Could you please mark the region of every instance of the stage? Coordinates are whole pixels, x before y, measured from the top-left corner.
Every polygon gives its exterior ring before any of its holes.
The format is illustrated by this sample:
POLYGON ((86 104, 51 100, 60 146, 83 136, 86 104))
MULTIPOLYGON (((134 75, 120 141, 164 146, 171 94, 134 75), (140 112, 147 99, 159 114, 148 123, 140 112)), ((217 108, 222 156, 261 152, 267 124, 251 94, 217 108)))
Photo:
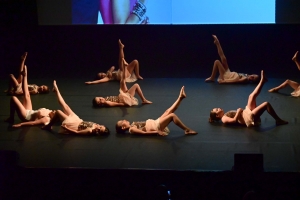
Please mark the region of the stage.
MULTIPOLYGON (((239 85, 221 85, 217 83, 205 83, 203 79, 174 78, 156 79, 151 78, 138 81, 144 93, 145 97, 154 103, 150 105, 141 105, 130 107, 92 108, 92 97, 99 96, 118 95, 119 82, 112 82, 95 85, 84 85, 85 80, 60 78, 56 81, 65 100, 77 115, 84 120, 96 122, 107 126, 111 132, 109 136, 88 136, 62 135, 58 133, 60 123, 55 124, 52 132, 45 131, 38 127, 31 127, 11 128, 4 120, 8 117, 10 97, 1 92, 1 119, 0 150, 13 150, 19 154, 18 164, 23 167, 38 168, 71 168, 116 169, 184 170, 201 171, 224 171, 232 169, 234 162, 234 154, 263 154, 263 167, 265 172, 298 172, 300 168, 299 154, 300 150, 299 121, 299 99, 290 97, 291 88, 286 88, 277 93, 268 93, 268 89, 280 84, 284 79, 269 79, 257 100, 257 104, 267 101, 271 103, 280 117, 288 121, 288 125, 276 127, 275 122, 266 111, 262 116, 262 126, 253 128, 247 128, 239 126, 226 126, 221 123, 208 123, 210 109, 221 106, 225 111, 245 107, 248 95, 256 85, 251 84, 239 85), (198 135, 190 136, 185 136, 183 131, 171 123, 169 127, 171 132, 167 137, 151 136, 141 136, 126 134, 116 134, 114 126, 119 119, 126 119, 131 122, 157 118, 177 99, 180 89, 184 84, 187 97, 183 101, 176 113, 186 125, 198 132, 198 135)), ((61 109, 53 92, 48 94, 31 96, 34 109, 45 107, 51 109, 61 109)), ((52 80, 36 80, 28 80, 32 83, 52 85, 52 80)), ((1 84, 4 91, 6 85, 3 80, 1 84)), ((20 121, 16 114, 15 123, 20 121)))
MULTIPOLYGON (((31 127, 11 128, 4 120, 8 117, 10 96, 1 93, 1 104, 0 147, 1 151, 3 188, 2 193, 8 197, 20 198, 24 196, 31 198, 55 197, 59 195, 63 198, 75 197, 82 198, 87 194, 91 197, 110 199, 158 199, 156 195, 166 194, 170 190, 172 199, 240 199, 250 190, 263 199, 298 199, 300 185, 298 172, 300 168, 299 103, 300 99, 290 97, 291 88, 286 88, 277 93, 268 93, 267 90, 281 83, 284 79, 269 78, 257 100, 257 104, 267 101, 271 103, 279 116, 288 121, 288 125, 275 127, 275 122, 266 111, 262 116, 262 123, 261 127, 249 128, 238 126, 226 126, 221 123, 208 123, 209 111, 216 106, 228 110, 245 107, 248 95, 256 85, 251 84, 237 85, 221 85, 217 83, 205 83, 203 78, 147 78, 138 81, 146 98, 152 101, 152 105, 141 105, 130 107, 92 108, 92 100, 95 96, 118 95, 119 82, 112 82, 95 85, 85 85, 83 79, 70 79, 58 78, 57 83, 61 93, 73 111, 83 119, 106 125, 112 132, 107 136, 84 136, 59 134, 60 123, 55 124, 52 132, 43 130, 39 127, 31 127), (187 95, 176 113, 186 125, 197 131, 197 135, 185 136, 183 131, 172 123, 169 126, 171 133, 167 136, 141 136, 126 134, 117 134, 114 127, 118 119, 138 120, 157 119, 176 99, 183 84, 187 95), (234 154, 248 155, 261 155, 264 160, 254 159, 241 161, 249 165, 242 172, 234 170, 234 154), (257 165, 263 169, 256 170, 257 165)), ((48 94, 31 96, 34 109, 45 107, 51 109, 61 109, 53 92, 48 94)), ((30 83, 51 85, 53 80, 47 79, 32 79, 30 83)), ((1 81, 2 88, 5 89, 6 81, 1 81)), ((16 115, 15 123, 20 121, 16 115)))

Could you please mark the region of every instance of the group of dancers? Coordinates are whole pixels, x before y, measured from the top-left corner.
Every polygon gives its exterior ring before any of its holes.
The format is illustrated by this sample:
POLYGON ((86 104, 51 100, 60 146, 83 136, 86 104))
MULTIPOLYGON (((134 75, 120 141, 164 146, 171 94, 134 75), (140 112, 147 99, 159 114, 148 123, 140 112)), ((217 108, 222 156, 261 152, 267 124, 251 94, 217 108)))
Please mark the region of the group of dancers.
MULTIPOLYGON (((85 135, 98 135, 109 134, 110 130, 105 126, 93 122, 85 121, 76 115, 64 100, 54 79, 53 84, 53 90, 62 109, 52 110, 44 108, 33 110, 30 94, 49 93, 49 87, 44 85, 40 86, 27 84, 28 74, 26 63, 27 51, 21 58, 20 71, 18 78, 10 74, 10 86, 6 92, 12 96, 10 102, 10 115, 5 121, 9 123, 14 127, 37 125, 42 125, 42 129, 48 130, 52 130, 52 125, 60 120, 62 124, 59 133, 69 133, 85 135), (21 122, 14 125, 14 118, 16 112, 21 122), (18 99, 18 94, 23 96, 23 102, 18 99)), ((214 43, 216 46, 221 60, 215 60, 211 76, 204 81, 213 83, 218 72, 219 74, 218 81, 220 84, 229 83, 243 83, 247 82, 258 83, 253 92, 249 95, 247 104, 245 109, 239 108, 234 111, 225 112, 220 108, 213 108, 210 112, 209 122, 213 122, 221 120, 224 124, 241 124, 248 127, 260 125, 260 117, 266 110, 275 120, 276 125, 283 125, 289 123, 279 117, 269 102, 265 102, 259 105, 256 104, 256 99, 267 79, 262 69, 260 76, 254 74, 250 75, 242 73, 230 72, 227 61, 217 36, 213 35, 214 43)), ((84 82, 87 84, 96 84, 116 80, 120 82, 119 96, 95 97, 93 100, 93 106, 96 107, 134 106, 140 104, 134 94, 137 93, 143 104, 152 104, 152 102, 146 99, 139 84, 135 83, 131 88, 127 88, 126 82, 134 82, 138 79, 144 79, 140 76, 139 69, 139 62, 134 60, 128 64, 125 59, 124 52, 124 46, 119 39, 119 68, 117 71, 113 65, 106 73, 98 73, 97 80, 84 82)), ((175 113, 181 102, 186 96, 183 85, 177 99, 160 117, 155 120, 150 119, 131 123, 125 119, 117 121, 115 128, 117 133, 126 133, 127 131, 131 134, 150 135, 148 134, 164 136, 168 135, 170 131, 167 126, 172 122, 184 131, 184 135, 194 135, 198 133, 185 125, 175 113)), ((294 89, 293 96, 300 96, 300 87, 299 83, 287 79, 285 82, 278 86, 269 90, 269 92, 276 92, 289 85, 294 89)), ((300 71, 300 65, 298 61, 298 50, 292 59, 300 71)))

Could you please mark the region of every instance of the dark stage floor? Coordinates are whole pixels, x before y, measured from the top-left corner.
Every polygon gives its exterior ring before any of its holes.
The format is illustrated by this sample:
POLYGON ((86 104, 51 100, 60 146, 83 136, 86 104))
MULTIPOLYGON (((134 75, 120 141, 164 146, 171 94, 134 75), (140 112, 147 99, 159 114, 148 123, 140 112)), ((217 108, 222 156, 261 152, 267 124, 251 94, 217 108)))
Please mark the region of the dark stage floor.
MULTIPOLYGON (((24 167, 43 168, 63 168, 68 167, 106 169, 155 169, 209 171, 218 171, 231 170, 234 163, 234 154, 240 153, 245 154, 263 154, 264 168, 265 172, 296 172, 300 170, 300 140, 299 127, 300 99, 290 97, 291 88, 286 88, 277 93, 268 93, 267 90, 281 83, 283 79, 269 79, 258 98, 258 103, 269 101, 281 117, 290 123, 287 125, 276 127, 273 119, 265 112, 262 116, 262 126, 255 128, 248 128, 236 126, 232 127, 225 126, 220 123, 208 124, 209 111, 215 107, 221 107, 225 110, 244 108, 249 94, 255 86, 250 84, 244 85, 220 85, 216 83, 205 83, 203 79, 146 79, 138 81, 147 99, 153 101, 153 105, 141 105, 134 107, 121 107, 96 109, 92 108, 92 97, 97 96, 118 95, 119 82, 112 82, 88 86, 83 83, 87 80, 59 78, 57 83, 65 100, 79 117, 85 120, 97 122, 110 128, 111 132, 110 136, 88 136, 88 137, 58 134, 59 124, 55 124, 53 132, 42 131, 39 127, 27 127, 15 129, 10 128, 3 120, 7 118, 9 113, 9 96, 1 92, 0 150, 9 150, 16 151, 19 155, 19 165, 24 167), (176 113, 186 125, 200 133, 194 136, 185 136, 182 130, 173 124, 169 125, 171 132, 167 137, 123 135, 116 134, 114 128, 116 121, 124 118, 130 121, 138 121, 157 118, 177 99, 181 85, 184 85, 187 96, 176 113)), ((54 93, 32 96, 33 108, 45 107, 51 109, 60 109, 54 93)), ((52 80, 40 80, 36 79, 28 81, 31 83, 52 85, 52 80)), ((2 91, 7 86, 6 80, 1 80, 2 91)), ((20 120, 16 117, 15 123, 20 120)))

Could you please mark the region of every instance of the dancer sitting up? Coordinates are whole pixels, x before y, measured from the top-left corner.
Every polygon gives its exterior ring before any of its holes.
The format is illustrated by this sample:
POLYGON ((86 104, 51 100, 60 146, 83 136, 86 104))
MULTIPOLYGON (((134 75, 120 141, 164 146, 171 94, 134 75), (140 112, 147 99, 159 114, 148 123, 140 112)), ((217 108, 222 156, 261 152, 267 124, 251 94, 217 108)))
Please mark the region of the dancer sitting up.
POLYGON ((217 60, 214 62, 212 73, 210 77, 205 80, 205 82, 214 82, 214 81, 218 71, 219 73, 218 81, 220 84, 229 83, 241 83, 258 82, 259 80, 259 76, 255 74, 250 75, 242 73, 232 72, 230 70, 225 56, 219 41, 216 35, 211 35, 214 39, 214 43, 217 47, 218 53, 221 59, 221 61, 217 60))
MULTIPOLYGON (((283 82, 283 83, 276 87, 269 90, 267 91, 272 92, 277 92, 281 89, 287 87, 288 85, 294 89, 294 91, 290 94, 295 97, 299 97, 300 95, 300 84, 294 81, 287 79, 287 80, 283 82)), ((300 64, 298 60, 298 50, 293 57, 292 59, 295 63, 299 70, 300 70, 300 64)))
POLYGON ((15 112, 17 113, 19 117, 22 122, 17 124, 14 124, 13 127, 29 126, 42 124, 44 125, 48 125, 52 118, 54 117, 55 111, 50 110, 45 108, 41 108, 37 110, 33 110, 32 108, 32 104, 30 94, 28 89, 27 76, 27 68, 25 64, 22 68, 25 70, 20 73, 22 77, 22 82, 23 98, 23 102, 21 103, 19 99, 15 96, 12 96, 10 102, 10 114, 9 118, 5 120, 7 122, 11 124, 15 123, 14 122, 14 116, 15 112))
POLYGON ((183 132, 187 135, 193 135, 198 133, 194 131, 183 124, 176 114, 174 114, 174 113, 179 106, 181 102, 186 96, 185 92, 184 91, 184 85, 181 89, 180 93, 178 98, 173 105, 162 114, 159 118, 155 120, 149 119, 145 121, 141 122, 141 121, 130 123, 130 122, 126 120, 122 120, 118 121, 116 125, 116 129, 117 133, 124 133, 128 130, 130 134, 151 135, 149 134, 156 135, 165 136, 169 134, 169 130, 167 126, 172 120, 178 127, 179 127, 185 131, 183 132))
POLYGON ((89 85, 92 84, 96 84, 116 80, 120 82, 123 71, 125 72, 125 81, 128 82, 134 82, 138 79, 144 79, 140 76, 139 71, 139 63, 137 60, 133 60, 129 65, 125 60, 125 67, 123 68, 121 68, 120 64, 124 58, 124 52, 123 50, 124 46, 121 42, 121 40, 119 40, 119 67, 120 69, 119 70, 115 70, 115 67, 113 66, 105 73, 102 72, 98 73, 97 77, 99 80, 84 82, 89 85))
POLYGON ((256 103, 256 99, 258 95, 259 95, 264 84, 267 80, 265 76, 263 71, 261 71, 261 77, 260 81, 254 90, 249 96, 247 105, 245 109, 239 108, 235 111, 230 111, 224 114, 224 110, 220 108, 215 108, 211 110, 210 115, 209 122, 219 121, 220 120, 225 124, 240 124, 248 126, 246 127, 256 126, 260 124, 261 120, 260 121, 260 116, 262 115, 265 110, 276 120, 276 125, 281 125, 288 124, 288 122, 283 120, 278 116, 273 108, 269 102, 265 102, 257 106, 256 103))
POLYGON ((66 103, 60 93, 55 81, 54 79, 53 86, 53 91, 56 92, 57 97, 58 101, 62 108, 62 110, 57 110, 55 114, 55 119, 53 119, 49 125, 50 126, 59 118, 62 122, 61 129, 58 133, 70 133, 84 135, 98 135, 109 134, 109 129, 102 125, 92 122, 84 121, 77 116, 66 103))
MULTIPOLYGON (((17 79, 15 77, 13 74, 10 74, 9 87, 5 92, 10 95, 21 95, 23 94, 22 83, 23 76, 21 74, 24 70, 24 66, 27 55, 27 52, 25 52, 21 57, 21 62, 19 71, 19 75, 17 79)), ((42 94, 49 93, 49 90, 48 86, 44 85, 39 86, 35 84, 28 84, 28 89, 30 94, 42 94)))
MULTIPOLYGON (((144 96, 140 87, 136 82, 130 89, 127 88, 125 80, 126 79, 125 74, 123 71, 122 76, 120 82, 120 91, 119 89, 120 94, 117 96, 108 96, 104 98, 105 97, 95 97, 92 102, 94 107, 99 107, 104 106, 108 107, 121 106, 127 106, 138 105, 138 99, 133 96, 135 96, 135 92, 137 92, 141 99, 143 104, 151 104, 152 102, 147 100, 144 96)), ((125 60, 123 59, 121 64, 120 65, 122 69, 124 68, 125 60)))

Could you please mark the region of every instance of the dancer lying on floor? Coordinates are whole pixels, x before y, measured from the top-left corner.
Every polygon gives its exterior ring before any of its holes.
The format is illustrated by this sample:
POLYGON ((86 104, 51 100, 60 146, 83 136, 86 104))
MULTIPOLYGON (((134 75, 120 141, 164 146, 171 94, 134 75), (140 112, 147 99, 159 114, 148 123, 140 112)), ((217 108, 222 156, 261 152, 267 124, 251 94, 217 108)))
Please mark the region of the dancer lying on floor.
MULTIPOLYGON (((16 79, 14 75, 12 74, 10 74, 9 81, 9 87, 5 92, 10 95, 21 95, 23 94, 22 83, 23 76, 21 74, 24 70, 24 66, 27 55, 27 52, 25 52, 21 57, 21 61, 18 78, 16 79)), ((28 84, 28 89, 30 94, 42 94, 49 93, 49 89, 48 86, 44 85, 39 86, 35 84, 28 84)))
POLYGON ((276 125, 281 125, 288 124, 288 122, 283 120, 278 116, 273 108, 269 102, 265 102, 257 106, 256 103, 256 99, 258 95, 259 95, 264 84, 267 80, 265 76, 263 71, 261 71, 261 77, 260 81, 254 90, 249 96, 247 105, 245 109, 239 108, 235 111, 230 111, 224 114, 224 110, 220 108, 215 108, 211 110, 210 115, 209 122, 219 121, 220 120, 225 124, 239 124, 246 125, 247 127, 259 125, 261 121, 260 117, 263 113, 266 110, 276 121, 276 125))
POLYGON ((259 80, 259 76, 255 74, 250 75, 242 73, 232 72, 230 70, 225 56, 220 43, 216 35, 211 35, 214 39, 214 43, 217 47, 218 53, 222 61, 216 60, 214 63, 211 76, 204 81, 207 82, 214 82, 214 81, 218 71, 219 73, 218 81, 220 84, 229 83, 241 83, 258 82, 259 80))
MULTIPOLYGON (((133 96, 135 96, 135 92, 137 92, 141 99, 143 104, 151 104, 152 102, 147 100, 144 96, 142 91, 139 85, 136 83, 129 89, 127 88, 125 80, 126 79, 125 74, 126 73, 122 73, 122 76, 120 82, 120 91, 119 89, 120 94, 117 96, 108 96, 104 98, 105 97, 95 97, 92 102, 94 107, 99 107, 104 106, 108 107, 121 106, 129 106, 138 105, 138 99, 133 96)), ((124 65, 126 61, 123 59, 121 64, 120 65, 123 70, 124 66, 124 65)))
POLYGON ((119 64, 119 68, 117 71, 113 65, 106 73, 100 72, 97 76, 99 80, 84 82, 87 84, 96 84, 116 80, 120 82, 123 71, 125 72, 125 77, 126 77, 125 81, 128 82, 134 82, 138 79, 144 79, 140 76, 139 71, 139 63, 137 60, 133 60, 129 65, 125 60, 125 67, 123 68, 121 68, 120 64, 125 57, 124 56, 124 52, 123 50, 124 46, 121 42, 121 40, 119 40, 119 58, 118 62, 119 64))
POLYGON ((23 102, 21 103, 19 99, 15 96, 12 96, 10 102, 10 114, 9 118, 5 120, 7 122, 11 124, 15 123, 14 122, 14 119, 15 111, 22 122, 17 124, 14 124, 13 127, 29 126, 36 125, 41 125, 39 124, 47 125, 53 117, 55 113, 56 112, 45 108, 41 108, 37 110, 33 110, 32 108, 32 104, 30 94, 28 89, 27 76, 27 66, 25 65, 21 68, 25 69, 19 74, 22 76, 22 82, 23 98, 23 102))
POLYGON ((167 126, 172 120, 178 127, 179 127, 185 131, 183 132, 187 135, 193 135, 198 133, 194 131, 183 124, 176 114, 174 114, 181 102, 186 96, 185 92, 184 91, 184 85, 181 89, 180 93, 178 98, 171 107, 164 112, 159 118, 155 120, 149 119, 145 121, 141 122, 141 121, 130 123, 130 122, 126 120, 122 120, 118 121, 116 125, 116 129, 117 133, 124 133, 128 130, 130 134, 151 135, 149 134, 155 135, 159 135, 164 136, 168 135, 170 131, 169 130, 167 126))
POLYGON ((57 110, 55 114, 55 117, 48 126, 52 126, 53 123, 58 119, 63 122, 62 123, 60 133, 70 133, 84 135, 96 135, 109 134, 109 129, 102 125, 92 122, 84 121, 77 116, 66 103, 61 95, 56 83, 54 79, 53 86, 53 91, 56 92, 57 97, 58 101, 62 108, 62 110, 57 110))
MULTIPOLYGON (((281 84, 280 85, 269 90, 267 91, 272 92, 277 92, 281 89, 285 88, 285 87, 289 86, 295 90, 290 94, 295 97, 299 97, 300 95, 300 84, 294 81, 288 79, 281 84)), ((300 64, 298 60, 298 50, 293 57, 292 59, 295 63, 299 70, 300 70, 300 64)))

